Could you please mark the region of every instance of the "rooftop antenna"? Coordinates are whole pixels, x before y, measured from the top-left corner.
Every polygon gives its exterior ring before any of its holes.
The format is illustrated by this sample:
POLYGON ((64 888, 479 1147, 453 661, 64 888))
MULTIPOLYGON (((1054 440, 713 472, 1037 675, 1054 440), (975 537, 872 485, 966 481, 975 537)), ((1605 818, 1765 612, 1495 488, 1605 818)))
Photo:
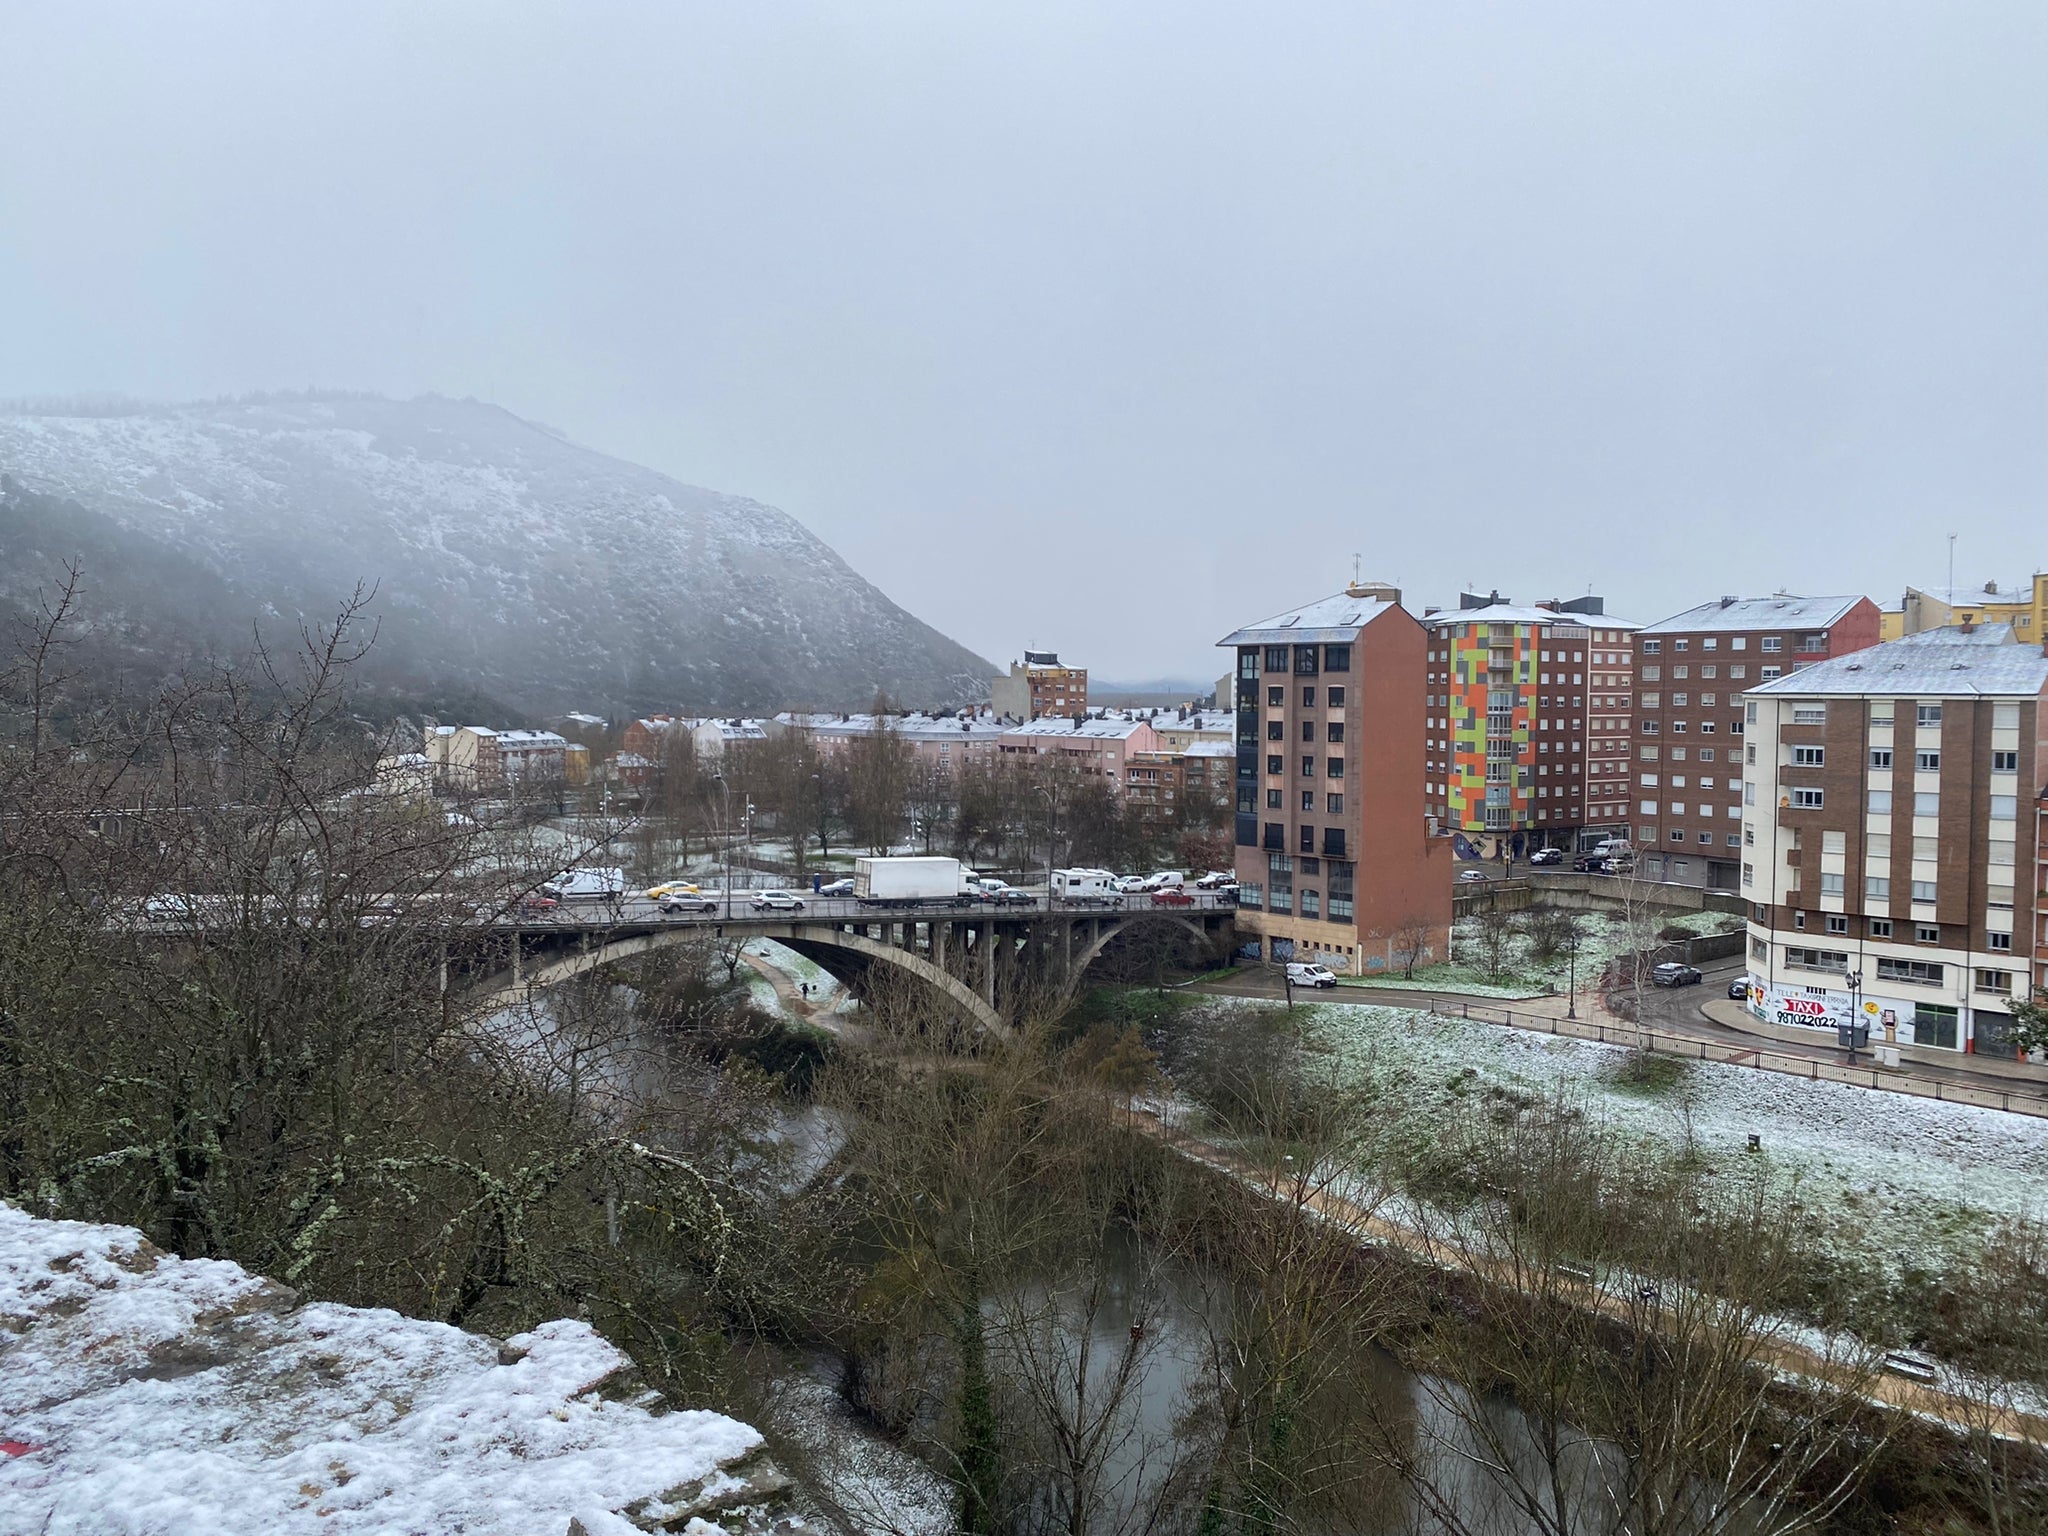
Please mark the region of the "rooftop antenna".
POLYGON ((1359 581, 1361 568, 1361 554, 1354 552, 1353 557, 1353 568, 1352 583, 1355 587, 1359 581))
POLYGON ((1948 536, 1949 555, 1948 562, 1948 589, 1945 595, 1949 601, 1953 602, 1954 594, 1954 582, 1953 575, 1956 534, 1951 532, 1948 536))

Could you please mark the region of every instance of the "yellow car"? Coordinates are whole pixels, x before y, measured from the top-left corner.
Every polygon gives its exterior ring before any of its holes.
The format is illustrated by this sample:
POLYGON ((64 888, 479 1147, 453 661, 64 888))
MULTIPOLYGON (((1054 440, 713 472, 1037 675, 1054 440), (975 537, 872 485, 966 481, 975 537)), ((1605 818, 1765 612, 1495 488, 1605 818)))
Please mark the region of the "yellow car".
POLYGON ((694 883, 681 880, 675 880, 656 885, 644 891, 645 898, 657 901, 667 895, 673 894, 694 896, 701 894, 699 887, 694 883))

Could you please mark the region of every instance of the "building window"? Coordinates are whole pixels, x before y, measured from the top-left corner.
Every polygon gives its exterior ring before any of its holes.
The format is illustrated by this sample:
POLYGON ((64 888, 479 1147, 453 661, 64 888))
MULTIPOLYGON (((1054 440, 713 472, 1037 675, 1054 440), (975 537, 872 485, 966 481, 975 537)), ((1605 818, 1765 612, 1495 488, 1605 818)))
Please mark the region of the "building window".
POLYGON ((1889 771, 1893 765, 1893 751, 1889 748, 1871 748, 1869 755, 1869 765, 1872 770, 1881 771, 1889 771))
POLYGON ((1793 787, 1790 791, 1790 802, 1793 809, 1822 809, 1824 804, 1824 790, 1817 787, 1793 787))
POLYGON ((1866 902, 1889 902, 1889 877, 1866 876, 1866 902))
POLYGON ((1887 790, 1872 790, 1867 792, 1867 814, 1889 816, 1892 811, 1892 793, 1887 790))
POLYGON ((1659 721, 1652 719, 1643 719, 1640 723, 1641 734, 1648 736, 1659 735, 1661 729, 1659 721))
POLYGON ((1922 792, 1914 794, 1914 816, 1919 817, 1939 817, 1939 792, 1922 792))
POLYGON ((1300 915, 1306 919, 1320 919, 1320 893, 1311 889, 1305 889, 1300 894, 1300 915))
POLYGON ((1760 678, 1767 683, 1778 678, 1782 675, 1782 668, 1775 665, 1765 665, 1760 668, 1760 678))
POLYGON ((1937 772, 1940 768, 1940 752, 1936 750, 1924 750, 1916 752, 1915 763, 1916 771, 1927 772, 1937 772))
POLYGON ((1307 708, 1314 708, 1316 700, 1316 689, 1312 686, 1307 686, 1302 689, 1302 707, 1307 708))
POLYGON ((1812 705, 1794 705, 1791 724, 1798 725, 1824 725, 1826 720, 1826 707, 1823 703, 1812 705))
POLYGON ((1975 972, 1975 980, 1974 989, 1979 992, 2006 995, 2011 995, 2012 973, 2004 970, 1984 968, 1978 968, 1975 972))
POLYGON ((1820 894, 1825 897, 1830 896, 1841 897, 1844 893, 1844 874, 1824 872, 1820 876, 1820 894))
POLYGON ((1271 775, 1279 775, 1284 774, 1284 759, 1278 755, 1269 755, 1266 760, 1266 772, 1271 775))
POLYGON ((1877 961, 1877 975, 1879 979, 1925 985, 1941 985, 1945 967, 1940 963, 1916 961, 1880 956, 1877 961))
POLYGON ((1870 918, 1868 922, 1869 936, 1874 939, 1892 937, 1893 931, 1892 921, 1887 918, 1870 918))
POLYGON ((1833 935, 1846 935, 1848 931, 1848 919, 1845 915, 1837 914, 1829 914, 1826 919, 1826 931, 1833 935))
POLYGON ((1326 797, 1326 814, 1334 816, 1342 815, 1344 807, 1344 796, 1340 793, 1328 793, 1326 797))
POLYGON ((1320 649, 1315 644, 1294 646, 1293 669, 1297 676, 1316 676, 1319 671, 1320 649))
POLYGON ((1289 669, 1289 649, 1286 645, 1265 646, 1264 663, 1264 670, 1269 673, 1286 673, 1289 669))
POLYGON ((1754 867, 1752 863, 1744 862, 1741 869, 1741 883, 1746 887, 1753 885, 1754 881, 1754 867))
POLYGON ((1779 653, 1782 649, 1782 638, 1777 636, 1765 636, 1760 639, 1760 650, 1765 653, 1779 653))
POLYGON ((1266 801, 1268 809, 1277 811, 1283 809, 1283 792, 1278 788, 1269 788, 1266 792, 1266 801))
POLYGON ((1828 972, 1842 972, 1847 970, 1847 954, 1842 952, 1787 945, 1784 964, 1789 968, 1828 972))
POLYGON ((1646 639, 1641 642, 1641 650, 1643 654, 1654 655, 1661 653, 1661 641, 1657 639, 1646 639))
POLYGON ((1350 644, 1332 644, 1325 647, 1324 662, 1324 669, 1329 672, 1348 672, 1350 666, 1351 648, 1350 644))
POLYGON ((1345 760, 1341 757, 1332 757, 1327 760, 1326 777, 1341 779, 1345 776, 1345 760))
POLYGON ((1315 830, 1312 825, 1304 824, 1298 828, 1300 852, 1304 855, 1312 855, 1315 851, 1315 830))
POLYGON ((1991 771, 1995 773, 2016 773, 2018 769, 2018 751, 2000 751, 1994 750, 1991 755, 1991 771))
POLYGON ((1792 748, 1792 765, 1800 767, 1823 767, 1825 762, 1825 748, 1820 746, 1798 745, 1792 748))
POLYGON ((1938 944, 1940 940, 1940 927, 1935 924, 1915 924, 1915 941, 1924 944, 1938 944))
POLYGON ((1283 688, 1275 686, 1267 689, 1267 702, 1269 707, 1276 709, 1284 708, 1285 692, 1283 688))
POLYGON ((1990 795, 1990 818, 1995 821, 2011 821, 2016 819, 2016 797, 2009 795, 1990 795))
POLYGON ((1916 724, 1920 727, 1940 726, 1942 720, 1942 705, 1938 703, 1930 704, 1922 704, 1916 705, 1916 724))
POLYGON ((1300 808, 1304 814, 1313 814, 1314 792, 1310 790, 1303 790, 1301 794, 1302 803, 1300 808))
POLYGON ((1313 743, 1316 738, 1316 722, 1304 720, 1301 724, 1301 738, 1304 743, 1313 743))
POLYGON ((1986 949, 1995 952, 2010 952, 2012 948, 2012 934, 2003 932, 1989 932, 1986 936, 1986 949))
POLYGON ((1305 755, 1301 758, 1301 776, 1306 777, 1312 777, 1314 773, 1314 764, 1315 760, 1313 756, 1305 755))
POLYGON ((1685 839, 1685 834, 1683 829, 1670 829, 1669 836, 1669 840, 1674 843, 1682 843, 1685 839))
POLYGON ((1936 882, 1915 880, 1910 883, 1910 899, 1915 902, 1934 903, 1937 899, 1937 891, 1936 882))
POLYGON ((1267 721, 1267 740, 1276 742, 1284 740, 1284 721, 1278 718, 1267 721))
POLYGON ((1801 930, 1806 927, 1806 914, 1802 909, 1792 912, 1793 928, 1801 930))

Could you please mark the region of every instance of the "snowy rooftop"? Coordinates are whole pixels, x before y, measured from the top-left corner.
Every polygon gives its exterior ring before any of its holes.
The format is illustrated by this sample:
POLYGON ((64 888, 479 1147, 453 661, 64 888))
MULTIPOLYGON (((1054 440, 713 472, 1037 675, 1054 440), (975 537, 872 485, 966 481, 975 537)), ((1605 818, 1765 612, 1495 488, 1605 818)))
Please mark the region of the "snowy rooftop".
POLYGON ((1855 695, 1978 696, 2037 696, 2048 684, 2048 658, 2039 646, 2011 643, 2011 625, 1983 624, 1966 633, 1958 627, 1935 629, 1815 663, 1749 691, 1774 696, 1855 695))
POLYGON ((1708 602, 1642 628, 1642 635, 1779 629, 1815 629, 1828 627, 1843 618, 1856 604, 1865 600, 1860 595, 1807 597, 1781 594, 1767 597, 1708 602))
POLYGON ((1115 716, 1098 718, 1091 717, 1078 722, 1066 717, 1048 716, 1028 723, 1010 726, 1001 733, 1005 739, 1017 737, 1078 737, 1104 739, 1127 739, 1142 730, 1149 729, 1149 721, 1115 716))
POLYGON ((1999 589, 1994 582, 1990 591, 1982 587, 1953 587, 1907 588, 1908 597, 1915 594, 1928 597, 1951 607, 1968 607, 1995 604, 2005 605, 2030 603, 2032 598, 2031 584, 2010 589, 1999 589))
POLYGON ((1315 642, 1342 642, 1355 638, 1356 631, 1398 604, 1373 597, 1355 597, 1347 593, 1340 593, 1240 628, 1216 643, 1221 647, 1288 641, 1315 642))
POLYGON ((752 1427, 713 1412, 662 1411, 654 1393, 625 1396, 617 1380, 629 1361, 584 1323, 560 1319, 504 1342, 384 1311, 323 1304, 296 1306, 293 1292, 226 1262, 165 1256, 131 1228, 37 1219, 0 1202, 0 1523, 8 1531, 350 1533, 395 1532, 562 1533, 575 1518, 594 1536, 628 1536, 715 1497, 762 1439, 752 1427))
POLYGON ((557 733, 542 730, 512 729, 496 733, 501 745, 517 748, 550 748, 567 746, 566 739, 557 733))
POLYGON ((1232 741, 1224 740, 1197 740, 1189 744, 1184 750, 1183 755, 1190 757, 1234 757, 1236 748, 1232 741))

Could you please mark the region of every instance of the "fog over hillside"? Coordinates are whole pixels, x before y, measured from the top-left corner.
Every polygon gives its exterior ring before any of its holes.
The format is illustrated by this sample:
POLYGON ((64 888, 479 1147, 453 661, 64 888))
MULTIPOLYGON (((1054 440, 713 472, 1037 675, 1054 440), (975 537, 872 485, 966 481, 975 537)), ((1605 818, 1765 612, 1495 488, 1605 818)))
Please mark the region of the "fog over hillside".
POLYGON ((75 553, 85 556, 88 614, 110 621, 108 572, 123 604, 150 603, 158 635, 184 613, 187 634, 213 636, 226 620, 322 618, 359 582, 376 584, 380 670, 418 684, 478 690, 528 710, 677 708, 706 712, 865 704, 878 687, 920 706, 982 697, 993 667, 893 603, 787 513, 758 502, 697 487, 579 446, 552 430, 474 400, 311 394, 186 405, 77 407, 0 413, 0 474, 15 490, 14 518, 0 523, 7 574, 0 595, 19 603, 75 553), (181 557, 172 589, 150 583, 170 551, 181 557))

